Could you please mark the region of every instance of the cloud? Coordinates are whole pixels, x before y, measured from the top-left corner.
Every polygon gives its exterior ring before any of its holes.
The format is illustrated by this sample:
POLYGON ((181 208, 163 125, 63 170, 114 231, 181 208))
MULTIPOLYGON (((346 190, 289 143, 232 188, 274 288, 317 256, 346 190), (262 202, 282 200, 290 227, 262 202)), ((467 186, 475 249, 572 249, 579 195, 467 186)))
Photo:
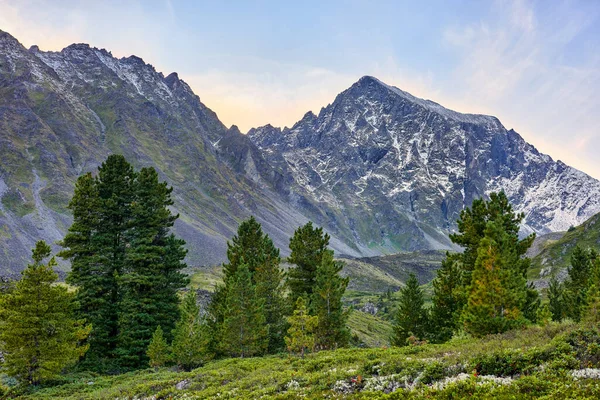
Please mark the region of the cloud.
POLYGON ((475 104, 498 116, 507 125, 514 128, 539 149, 595 176, 600 178, 600 166, 592 148, 600 146, 600 115, 597 111, 600 107, 600 58, 591 51, 575 62, 567 56, 574 39, 583 40, 585 32, 597 19, 597 14, 571 7, 570 3, 560 3, 545 12, 541 21, 532 4, 521 0, 497 2, 495 6, 496 20, 480 22, 463 27, 448 27, 444 33, 443 40, 448 48, 459 53, 460 61, 452 73, 455 86, 451 89, 454 96, 462 99, 467 104, 475 104))

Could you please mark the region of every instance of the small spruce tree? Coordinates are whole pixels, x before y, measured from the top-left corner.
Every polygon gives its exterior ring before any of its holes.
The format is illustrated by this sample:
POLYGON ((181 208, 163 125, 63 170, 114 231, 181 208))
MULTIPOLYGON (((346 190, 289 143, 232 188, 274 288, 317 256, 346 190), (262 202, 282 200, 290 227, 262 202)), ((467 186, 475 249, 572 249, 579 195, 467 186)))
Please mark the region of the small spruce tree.
POLYGON ((391 339, 391 343, 396 346, 406 346, 408 338, 412 336, 422 340, 426 335, 427 317, 426 311, 424 308, 424 297, 415 274, 411 274, 405 286, 400 290, 400 296, 394 329, 394 333, 391 339))
POLYGON ((465 330, 475 336, 482 336, 493 333, 500 333, 521 325, 525 322, 521 311, 526 301, 527 284, 518 263, 519 259, 515 250, 513 238, 505 230, 501 220, 488 222, 485 237, 481 240, 470 287, 468 301, 462 315, 465 330))
POLYGON ((163 331, 160 325, 159 325, 154 332, 151 339, 146 352, 149 361, 149 365, 152 367, 157 368, 165 366, 170 360, 170 350, 167 342, 164 336, 163 331))
POLYGON ((299 297, 296 302, 296 306, 292 316, 286 318, 289 325, 285 341, 288 351, 291 353, 299 354, 304 357, 306 350, 313 350, 315 346, 315 339, 314 332, 318 324, 318 317, 309 315, 305 297, 299 297))
POLYGON ((207 325, 203 323, 200 314, 200 309, 196 302, 196 295, 195 291, 191 290, 183 297, 180 308, 180 318, 173 333, 172 352, 174 360, 178 367, 187 371, 201 366, 212 357, 209 347, 210 340, 207 325))
POLYGON ((460 266, 458 266, 460 254, 451 254, 447 253, 446 257, 437 273, 436 277, 433 281, 433 294, 431 315, 427 337, 431 342, 438 343, 444 342, 448 340, 452 337, 454 331, 458 328, 462 301, 459 297, 462 293, 460 289, 460 284, 462 279, 460 266))

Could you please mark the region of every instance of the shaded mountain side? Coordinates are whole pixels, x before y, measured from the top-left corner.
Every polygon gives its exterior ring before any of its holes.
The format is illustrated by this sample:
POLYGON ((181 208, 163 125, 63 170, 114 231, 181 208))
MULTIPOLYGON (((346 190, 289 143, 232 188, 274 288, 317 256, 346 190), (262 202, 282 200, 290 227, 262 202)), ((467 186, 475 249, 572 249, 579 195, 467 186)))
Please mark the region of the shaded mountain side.
MULTIPOLYGON (((174 187, 175 211, 182 214, 174 229, 188 244, 190 264, 207 264, 221 262, 225 258, 226 240, 233 236, 240 220, 254 213, 280 247, 286 248, 291 234, 296 227, 307 222, 307 218, 281 199, 277 192, 282 187, 267 163, 260 164, 261 173, 268 178, 258 182, 251 177, 237 172, 225 161, 232 154, 218 149, 214 144, 232 134, 175 73, 165 76, 135 56, 118 59, 105 50, 82 44, 71 45, 59 52, 42 52, 36 46, 28 50, 7 33, 0 32, 0 272, 5 274, 22 269, 29 260, 34 241, 42 239, 54 244, 61 239, 70 223, 70 212, 66 209, 76 179, 82 172, 93 171, 111 153, 122 153, 136 168, 154 166, 162 178, 174 187)), ((331 244, 341 253, 359 255, 353 250, 335 239, 331 244)), ((245 136, 238 133, 238 138, 249 143, 245 136)))
POLYGON ((291 199, 299 194, 312 199, 319 205, 320 215, 298 205, 301 211, 340 236, 352 239, 362 252, 393 253, 400 250, 441 249, 452 247, 447 235, 455 229, 460 211, 475 199, 487 195, 492 191, 504 190, 517 211, 525 213, 524 233, 535 232, 539 234, 564 230, 583 221, 600 210, 600 183, 595 179, 539 152, 513 130, 508 130, 493 116, 463 114, 447 109, 436 103, 418 98, 366 75, 339 95, 316 115, 310 112, 290 128, 279 129, 270 125, 250 130, 247 134, 273 166, 292 175, 294 183, 289 193, 281 193, 291 199))

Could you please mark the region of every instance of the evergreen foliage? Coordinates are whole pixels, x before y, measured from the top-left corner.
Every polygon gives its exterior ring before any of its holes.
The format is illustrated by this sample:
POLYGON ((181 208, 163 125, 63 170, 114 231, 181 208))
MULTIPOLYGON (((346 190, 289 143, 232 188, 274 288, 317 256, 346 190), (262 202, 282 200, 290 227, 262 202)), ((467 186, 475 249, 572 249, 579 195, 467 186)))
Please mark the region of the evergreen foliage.
POLYGON ((189 370, 199 367, 212 358, 212 354, 209 350, 210 337, 207 325, 203 323, 200 314, 200 309, 196 302, 196 293, 191 289, 183 298, 180 307, 180 318, 173 333, 172 350, 173 358, 180 369, 189 370))
POLYGON ((513 328, 523 323, 521 308, 525 302, 526 290, 526 280, 519 270, 515 271, 516 253, 513 247, 509 246, 509 235, 503 230, 501 225, 495 221, 488 223, 485 236, 481 241, 472 278, 467 305, 463 311, 462 318, 464 322, 465 330, 475 336, 482 336, 492 333, 500 333, 513 328))
POLYGON ((401 289, 400 296, 394 329, 394 334, 391 340, 391 344, 398 346, 406 346, 408 338, 412 336, 422 340, 426 335, 427 325, 427 315, 424 306, 424 296, 417 279, 415 275, 411 274, 405 286, 401 289))
POLYGON ((171 197, 172 188, 167 187, 166 182, 159 182, 158 175, 153 168, 143 168, 139 173, 134 184, 134 198, 131 204, 131 229, 125 232, 126 241, 128 246, 119 280, 121 295, 120 308, 118 355, 122 366, 137 368, 147 364, 146 351, 157 325, 164 327, 165 337, 169 340, 179 315, 177 291, 186 285, 189 279, 179 271, 185 266, 182 262, 186 253, 183 247, 184 242, 170 234, 169 230, 178 216, 172 215, 168 207, 173 204, 171 197))
POLYGON ((263 263, 258 265, 255 271, 254 276, 256 284, 256 296, 263 304, 263 311, 268 330, 268 353, 272 354, 284 349, 284 338, 286 327, 285 313, 286 315, 285 302, 283 296, 283 272, 279 267, 279 258, 275 259, 270 259, 263 263))
POLYGON ((0 296, 0 337, 1 351, 4 361, 2 367, 4 372, 23 383, 36 384, 55 377, 67 366, 75 363, 86 351, 88 346, 79 344, 89 335, 91 327, 76 319, 74 312, 74 295, 63 286, 55 285, 58 277, 52 268, 57 265, 53 257, 47 264, 42 261, 50 256, 51 249, 44 241, 38 241, 33 251, 33 262, 22 273, 22 279, 16 283, 13 289, 0 296))
POLYGON ((78 314, 92 323, 93 329, 88 341, 90 349, 86 355, 87 368, 105 371, 115 371, 124 368, 138 368, 147 364, 146 349, 157 326, 165 327, 168 340, 178 318, 178 304, 177 291, 186 285, 187 279, 181 272, 185 255, 184 242, 168 232, 178 216, 171 214, 168 207, 172 205, 171 195, 172 189, 158 179, 158 175, 153 168, 143 168, 138 174, 122 155, 112 155, 99 167, 97 178, 88 173, 79 178, 69 208, 73 211, 74 221, 62 243, 64 249, 59 256, 69 259, 73 265, 66 281, 77 288, 78 314))
POLYGON ((435 341, 450 338, 449 329, 457 330, 459 326, 457 322, 462 321, 466 329, 477 336, 492 332, 500 332, 528 321, 535 322, 540 304, 539 295, 535 289, 527 285, 526 277, 531 261, 524 255, 535 238, 533 234, 522 239, 518 236, 520 224, 525 214, 515 214, 504 192, 490 194, 490 200, 479 199, 474 200, 472 206, 463 210, 458 221, 458 233, 450 235, 452 242, 465 248, 463 253, 449 255, 438 273, 434 290, 432 317, 435 329, 442 328, 434 336, 435 341))
POLYGON ((274 264, 278 265, 280 261, 279 252, 268 235, 263 232, 261 225, 253 216, 242 222, 238 228, 237 233, 227 245, 227 254, 228 262, 223 265, 225 280, 234 275, 240 264, 245 263, 250 272, 253 277, 253 282, 255 282, 254 273, 258 269, 266 264, 274 264))
POLYGON ((300 354, 303 358, 306 350, 313 350, 315 346, 315 339, 314 332, 318 324, 318 317, 309 315, 308 310, 307 303, 304 297, 299 297, 298 299, 292 316, 286 318, 289 325, 285 338, 285 342, 288 350, 291 353, 300 354))
POLYGON ((597 254, 590 250, 585 250, 577 245, 571 256, 571 264, 568 270, 568 277, 564 283, 564 298, 565 302, 566 316, 576 321, 580 321, 582 317, 582 312, 585 308, 587 304, 587 298, 588 290, 592 282, 592 267, 597 254))
POLYGON ((147 349, 147 356, 151 367, 157 368, 165 366, 169 362, 170 358, 170 353, 168 344, 164 336, 163 331, 160 325, 154 331, 149 345, 147 349))
POLYGON ((346 324, 348 317, 348 313, 343 308, 342 298, 349 282, 349 278, 341 278, 340 273, 344 266, 343 262, 335 261, 331 250, 327 250, 322 253, 321 264, 317 267, 315 282, 310 306, 311 314, 318 317, 318 322, 315 333, 316 337, 316 344, 319 349, 333 349, 347 346, 350 336, 346 324))
POLYGON ((288 272, 288 277, 287 282, 290 289, 290 298, 291 304, 295 304, 298 297, 305 296, 311 297, 316 281, 317 269, 322 263, 322 259, 327 250, 330 238, 328 234, 323 232, 322 228, 314 228, 312 222, 309 222, 296 230, 290 241, 289 247, 291 251, 288 261, 294 265, 288 272))
MULTIPOLYGON (((286 305, 282 295, 283 271, 279 268, 280 259, 279 252, 268 235, 263 232, 261 226, 253 216, 242 222, 238 228, 237 234, 228 244, 227 256, 229 261, 223 265, 225 286, 217 288, 208 310, 209 316, 208 323, 214 333, 214 341, 219 342, 219 334, 227 331, 223 327, 227 310, 226 304, 230 290, 230 283, 235 281, 234 277, 242 264, 248 269, 253 287, 256 300, 262 304, 261 308, 268 333, 268 342, 267 351, 272 354, 284 349, 284 342, 286 305)), ((218 350, 218 344, 212 344, 213 349, 218 350)))
POLYGON ((229 277, 226 284, 226 292, 225 313, 221 333, 223 353, 233 357, 249 357, 264 354, 268 346, 268 330, 264 314, 264 301, 257 298, 255 286, 252 282, 252 276, 247 266, 242 262, 237 268, 233 276, 229 277))
POLYGON ((559 322, 565 318, 566 314, 566 303, 564 297, 564 289, 562 284, 554 277, 550 280, 547 293, 549 302, 548 303, 549 309, 552 315, 552 320, 559 322))
POLYGON ((454 331, 459 327, 461 299, 458 297, 462 294, 460 285, 462 278, 459 263, 460 254, 453 254, 447 253, 446 257, 437 273, 437 275, 432 284, 433 288, 432 307, 430 319, 430 328, 427 336, 432 342, 439 343, 449 340, 452 336, 454 331))

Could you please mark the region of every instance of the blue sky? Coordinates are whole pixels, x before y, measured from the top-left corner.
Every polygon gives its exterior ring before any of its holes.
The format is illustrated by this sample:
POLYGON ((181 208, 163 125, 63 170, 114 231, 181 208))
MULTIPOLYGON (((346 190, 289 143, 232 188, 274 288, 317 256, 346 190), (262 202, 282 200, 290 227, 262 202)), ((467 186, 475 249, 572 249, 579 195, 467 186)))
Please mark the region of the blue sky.
POLYGON ((26 46, 37 44, 43 50, 59 50, 73 42, 83 42, 112 51, 115 56, 138 55, 166 74, 175 71, 188 82, 206 105, 215 110, 226 125, 237 124, 242 131, 267 123, 290 126, 309 110, 317 111, 363 75, 374 75, 417 96, 431 99, 458 111, 496 115, 509 128, 513 128, 542 151, 600 179, 600 26, 600 1, 543 1, 512 0, 484 1, 175 1, 0 1, 0 28, 14 35, 26 46))

